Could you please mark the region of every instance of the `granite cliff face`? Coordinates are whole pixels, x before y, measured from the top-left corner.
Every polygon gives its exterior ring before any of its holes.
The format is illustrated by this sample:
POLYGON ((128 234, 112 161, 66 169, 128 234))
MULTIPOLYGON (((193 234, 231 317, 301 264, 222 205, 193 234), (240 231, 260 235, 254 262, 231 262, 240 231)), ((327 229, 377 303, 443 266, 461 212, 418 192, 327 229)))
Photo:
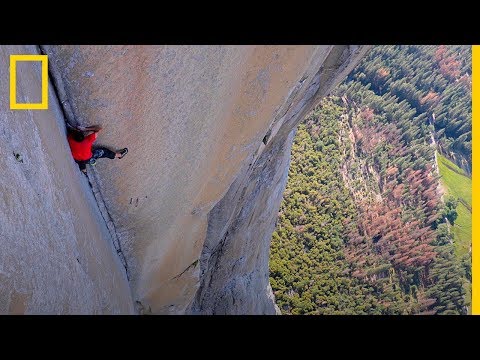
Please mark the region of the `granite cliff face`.
MULTIPOLYGON (((109 311, 130 312, 131 308, 119 304, 134 304, 138 313, 183 314, 275 314, 275 308, 268 280, 268 260, 269 244, 287 175, 290 150, 295 128, 310 108, 348 73, 366 51, 367 47, 347 46, 42 46, 42 51, 49 55, 51 77, 67 121, 78 124, 99 124, 103 126, 98 143, 112 147, 129 147, 129 154, 123 160, 100 160, 95 168, 89 167, 89 177, 98 207, 75 211, 70 218, 46 214, 57 227, 73 223, 88 249, 96 249, 95 232, 90 230, 91 221, 97 220, 103 248, 113 244, 109 254, 93 254, 93 261, 115 269, 109 274, 91 274, 90 279, 97 282, 125 275, 121 263, 126 269, 133 300, 127 291, 102 298, 109 311), (115 266, 103 260, 112 257, 115 266), (85 219, 77 220, 83 210, 85 219)), ((69 173, 60 176, 83 184, 62 138, 61 113, 52 99, 53 106, 46 114, 52 113, 58 126, 55 130, 61 149, 55 152, 56 159, 49 159, 59 170, 67 167, 69 173)), ((92 196, 88 189, 73 189, 65 178, 65 183, 40 184, 39 188, 63 189, 68 196, 87 198, 92 196)), ((49 279, 52 286, 72 276, 70 268, 49 279)), ((22 228, 10 233, 30 237, 34 244, 41 235, 22 228)), ((39 116, 36 112, 13 115, 2 102, 4 116, 39 116)), ((29 212, 39 218, 40 201, 37 209, 17 208, 18 214, 29 212)), ((44 258, 51 258, 50 251, 60 260, 69 254, 57 254, 55 250, 45 250, 44 258)), ((70 236, 71 228, 50 236, 60 239, 70 236)), ((126 280, 116 282, 116 290, 125 288, 126 280)), ((31 312, 44 312, 40 307, 26 307, 31 312)), ((64 312, 80 312, 75 308, 65 308, 64 312)), ((2 59, 12 50, 4 47, 2 59)), ((22 192, 18 191, 23 202, 29 201, 22 192)), ((94 304, 80 311, 94 311, 94 304)), ((7 225, 16 221, 7 215, 7 225)), ((42 276, 43 268, 38 265, 38 273, 42 276)), ((75 288, 82 283, 70 282, 75 288)), ((25 126, 19 133, 29 132, 25 126)))
MULTIPOLYGON (((50 87, 49 110, 10 110, 9 99, 9 55, 14 54, 38 54, 37 46, 0 46, 0 170, 0 313, 21 314, 110 314, 133 313, 134 309, 127 280, 119 259, 114 252, 110 235, 86 180, 79 172, 70 155, 65 136, 65 122, 55 95, 50 87)), ((36 67, 32 64, 23 64, 17 75, 17 102, 38 102, 41 82, 40 66, 36 67)))

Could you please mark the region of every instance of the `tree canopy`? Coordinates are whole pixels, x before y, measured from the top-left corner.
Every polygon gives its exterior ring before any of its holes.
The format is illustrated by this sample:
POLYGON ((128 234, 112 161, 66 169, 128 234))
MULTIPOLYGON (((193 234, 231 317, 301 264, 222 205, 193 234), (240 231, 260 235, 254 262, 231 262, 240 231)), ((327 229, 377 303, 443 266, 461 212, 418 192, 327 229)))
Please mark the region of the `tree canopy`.
POLYGON ((457 201, 452 197, 442 198, 435 155, 437 149, 467 171, 471 168, 471 54, 469 46, 376 46, 334 93, 313 110, 299 127, 294 141, 288 182, 272 239, 270 270, 271 285, 282 313, 290 314, 461 314, 466 312, 463 282, 470 268, 455 258, 449 226, 455 222, 457 201))

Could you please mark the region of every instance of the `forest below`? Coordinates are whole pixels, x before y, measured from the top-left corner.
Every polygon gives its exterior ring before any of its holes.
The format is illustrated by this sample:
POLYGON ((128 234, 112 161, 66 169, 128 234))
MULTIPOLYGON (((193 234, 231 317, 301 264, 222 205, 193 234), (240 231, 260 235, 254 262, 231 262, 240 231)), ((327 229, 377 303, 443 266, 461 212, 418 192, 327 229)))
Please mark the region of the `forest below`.
POLYGON ((313 110, 299 127, 294 141, 288 180, 271 245, 270 278, 277 304, 283 314, 465 314, 469 312, 471 281, 471 110, 471 46, 425 46, 407 45, 403 46, 375 46, 336 91, 313 110))

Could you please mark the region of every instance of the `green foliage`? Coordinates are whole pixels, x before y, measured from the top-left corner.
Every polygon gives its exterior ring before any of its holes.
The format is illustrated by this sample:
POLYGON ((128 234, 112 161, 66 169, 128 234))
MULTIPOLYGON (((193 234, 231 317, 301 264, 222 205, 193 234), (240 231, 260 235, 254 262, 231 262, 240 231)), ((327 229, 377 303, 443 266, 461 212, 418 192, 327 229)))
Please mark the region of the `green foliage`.
POLYGON ((462 278, 463 273, 455 258, 453 248, 447 244, 437 247, 438 256, 431 269, 430 276, 432 280, 432 285, 427 288, 427 295, 431 298, 437 299, 432 308, 438 313, 449 314, 457 314, 465 312, 465 291, 463 287, 462 278))
POLYGON ((449 220, 453 225, 452 230, 456 257, 462 268, 465 275, 464 288, 466 295, 466 305, 469 307, 471 300, 471 254, 472 228, 472 185, 471 178, 460 168, 442 155, 438 154, 438 159, 439 171, 441 175, 441 182, 444 187, 447 194, 445 203, 446 207, 451 198, 457 201, 450 204, 451 212, 455 212, 457 215, 454 221, 449 220))
POLYGON ((471 177, 468 175, 460 168, 441 154, 438 154, 438 164, 442 182, 447 189, 448 193, 456 198, 468 208, 472 208, 472 184, 471 177))
POLYGON ((450 196, 449 196, 445 199, 444 204, 444 209, 442 213, 442 218, 447 218, 452 225, 454 225, 454 223, 457 218, 458 214, 456 209, 458 205, 458 199, 454 197, 450 196))
MULTIPOLYGON (((438 46, 396 45, 394 46, 376 46, 368 53, 366 57, 350 76, 345 85, 350 87, 353 81, 363 85, 380 96, 389 98, 393 96, 397 98, 399 104, 405 101, 411 111, 405 114, 414 121, 435 117, 433 123, 438 144, 441 151, 452 156, 456 162, 466 168, 471 169, 471 136, 472 132, 471 113, 471 46, 438 46)), ((412 138, 416 134, 407 131, 404 138, 412 138)), ((379 109, 375 110, 391 110, 387 108, 379 109)), ((409 129, 414 132, 414 127, 409 129)))
POLYGON ((293 146, 289 180, 279 215, 278 225, 272 239, 270 270, 271 283, 278 305, 283 313, 298 314, 330 314, 381 313, 372 289, 349 276, 349 268, 342 250, 344 227, 343 220, 355 213, 349 194, 342 181, 339 170, 340 160, 340 148, 338 132, 338 117, 341 113, 341 108, 329 102, 319 111, 312 113, 307 121, 322 117, 322 126, 312 126, 300 125, 293 146))
POLYGON ((471 274, 468 255, 456 256, 446 218, 457 227, 463 220, 459 205, 470 204, 462 189, 441 201, 435 169, 435 148, 446 153, 458 164, 467 169, 471 167, 470 57, 468 47, 402 46, 377 46, 329 99, 325 99, 307 118, 299 128, 293 145, 289 177, 272 242, 270 265, 270 279, 277 303, 283 314, 465 314, 465 296, 464 283, 471 274))

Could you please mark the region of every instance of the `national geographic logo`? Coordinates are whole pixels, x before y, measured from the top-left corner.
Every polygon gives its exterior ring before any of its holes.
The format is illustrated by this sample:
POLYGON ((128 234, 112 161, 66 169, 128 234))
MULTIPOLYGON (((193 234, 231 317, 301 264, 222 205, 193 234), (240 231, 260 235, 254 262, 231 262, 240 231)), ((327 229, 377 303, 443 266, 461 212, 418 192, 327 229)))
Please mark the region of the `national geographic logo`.
POLYGON ((10 109, 15 110, 48 110, 48 55, 10 55, 10 109), (16 75, 17 62, 21 61, 41 62, 41 103, 17 103, 16 93, 17 82, 16 75))

